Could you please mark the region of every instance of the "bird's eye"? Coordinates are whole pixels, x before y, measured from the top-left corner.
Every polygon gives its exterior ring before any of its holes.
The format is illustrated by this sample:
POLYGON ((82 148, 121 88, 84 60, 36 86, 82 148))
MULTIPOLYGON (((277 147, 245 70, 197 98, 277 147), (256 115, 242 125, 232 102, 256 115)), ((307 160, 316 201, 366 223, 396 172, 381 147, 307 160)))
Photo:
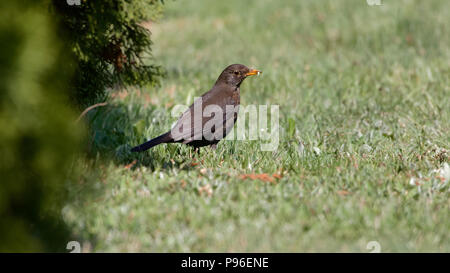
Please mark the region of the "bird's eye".
POLYGON ((234 71, 235 76, 236 75, 239 75, 239 71, 234 71))

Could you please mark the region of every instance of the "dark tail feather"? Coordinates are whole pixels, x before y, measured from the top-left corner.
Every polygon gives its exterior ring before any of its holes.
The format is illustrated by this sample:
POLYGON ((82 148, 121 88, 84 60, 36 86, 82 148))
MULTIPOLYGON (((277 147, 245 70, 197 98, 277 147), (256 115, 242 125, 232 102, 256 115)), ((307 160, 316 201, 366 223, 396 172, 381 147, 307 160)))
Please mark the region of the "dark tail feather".
POLYGON ((168 132, 144 143, 135 147, 130 150, 133 152, 139 152, 147 150, 153 147, 162 143, 166 143, 174 141, 170 135, 170 132, 168 132))

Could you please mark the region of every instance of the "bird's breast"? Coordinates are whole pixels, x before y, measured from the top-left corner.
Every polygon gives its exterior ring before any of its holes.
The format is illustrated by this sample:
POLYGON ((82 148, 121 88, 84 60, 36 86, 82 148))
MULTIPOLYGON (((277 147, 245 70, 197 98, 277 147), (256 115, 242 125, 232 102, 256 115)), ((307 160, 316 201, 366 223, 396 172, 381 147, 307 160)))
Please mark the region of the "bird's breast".
POLYGON ((240 104, 240 93, 239 88, 238 88, 234 90, 231 97, 232 99, 233 104, 236 105, 240 104))

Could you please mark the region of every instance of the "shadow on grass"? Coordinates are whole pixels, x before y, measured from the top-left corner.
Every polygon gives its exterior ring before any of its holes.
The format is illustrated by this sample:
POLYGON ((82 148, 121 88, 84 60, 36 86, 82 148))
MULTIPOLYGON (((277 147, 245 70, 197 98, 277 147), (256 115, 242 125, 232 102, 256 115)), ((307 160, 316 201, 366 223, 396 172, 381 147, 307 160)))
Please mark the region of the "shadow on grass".
POLYGON ((105 106, 94 109, 86 115, 86 121, 88 128, 88 156, 91 158, 96 158, 103 161, 112 161, 116 164, 121 165, 127 165, 134 169, 141 166, 149 167, 153 172, 156 169, 170 169, 174 168, 183 169, 190 169, 191 155, 194 150, 190 147, 184 147, 180 144, 162 144, 147 151, 138 153, 130 151, 133 146, 140 144, 148 140, 145 136, 150 136, 155 137, 168 130, 167 127, 171 124, 169 111, 157 107, 153 105, 144 107, 138 103, 129 104, 113 102, 105 106))

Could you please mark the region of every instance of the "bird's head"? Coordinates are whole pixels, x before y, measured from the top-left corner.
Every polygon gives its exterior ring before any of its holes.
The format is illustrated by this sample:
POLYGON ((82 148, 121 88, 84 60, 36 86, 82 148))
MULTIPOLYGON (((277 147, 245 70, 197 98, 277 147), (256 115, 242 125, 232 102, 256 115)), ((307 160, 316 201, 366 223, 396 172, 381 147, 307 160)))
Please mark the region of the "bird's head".
POLYGON ((242 82, 246 77, 254 75, 259 75, 259 73, 263 73, 260 71, 255 69, 251 69, 244 65, 240 64, 235 64, 228 66, 221 74, 216 83, 226 83, 226 84, 234 86, 239 87, 242 82))

